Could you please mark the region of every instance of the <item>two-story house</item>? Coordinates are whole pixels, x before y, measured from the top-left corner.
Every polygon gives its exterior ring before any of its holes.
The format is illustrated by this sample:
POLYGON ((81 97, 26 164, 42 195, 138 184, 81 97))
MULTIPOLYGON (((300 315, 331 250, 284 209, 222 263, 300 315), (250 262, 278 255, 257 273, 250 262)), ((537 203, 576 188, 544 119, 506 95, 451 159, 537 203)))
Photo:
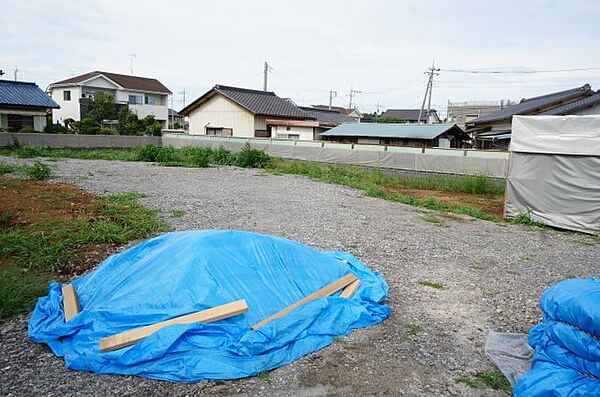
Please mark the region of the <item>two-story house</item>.
POLYGON ((83 119, 89 110, 90 99, 100 92, 108 93, 114 98, 117 105, 126 105, 141 118, 152 115, 167 128, 168 114, 168 97, 172 92, 157 79, 98 71, 94 71, 50 84, 47 89, 53 100, 59 104, 61 108, 52 110, 53 121, 63 124, 66 119, 72 119, 76 121, 83 119))

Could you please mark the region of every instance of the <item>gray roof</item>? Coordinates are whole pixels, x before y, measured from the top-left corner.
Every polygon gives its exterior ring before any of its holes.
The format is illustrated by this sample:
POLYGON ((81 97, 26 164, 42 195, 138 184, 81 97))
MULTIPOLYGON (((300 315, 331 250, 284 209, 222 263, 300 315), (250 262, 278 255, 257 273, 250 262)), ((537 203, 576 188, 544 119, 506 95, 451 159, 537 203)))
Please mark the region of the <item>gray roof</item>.
POLYGON ((346 123, 355 123, 356 120, 346 115, 341 113, 337 110, 331 109, 333 110, 310 107, 299 107, 304 111, 313 117, 316 118, 320 125, 327 126, 335 126, 346 123))
POLYGON ((304 120, 314 120, 315 118, 295 105, 292 101, 278 97, 274 92, 248 89, 221 85, 215 85, 212 89, 183 109, 178 113, 188 115, 195 108, 217 93, 222 95, 254 114, 258 115, 274 117, 281 117, 304 120))
POLYGON ((595 93, 595 94, 555 108, 544 112, 540 113, 540 115, 565 115, 582 110, 595 105, 600 104, 600 91, 595 93))
MULTIPOLYGON (((388 109, 379 116, 385 118, 401 120, 412 121, 417 122, 419 118, 420 109, 388 109)), ((429 112, 424 108, 421 120, 427 120, 429 112)), ((432 109, 430 114, 438 116, 436 110, 432 109)))
POLYGON ((319 135, 327 137, 333 136, 348 137, 364 137, 387 138, 403 138, 432 140, 445 133, 462 133, 463 131, 454 124, 402 124, 380 123, 356 123, 352 124, 343 124, 319 135))
POLYGON ((0 80, 0 106, 24 107, 47 108, 59 108, 59 105, 54 101, 34 83, 4 80, 0 80))
POLYGON ((576 88, 521 100, 518 104, 513 105, 495 112, 489 113, 469 122, 474 124, 493 121, 509 119, 514 115, 530 114, 541 108, 545 108, 554 104, 558 106, 565 101, 569 101, 580 96, 585 95, 590 96, 594 93, 588 83, 584 85, 576 88))

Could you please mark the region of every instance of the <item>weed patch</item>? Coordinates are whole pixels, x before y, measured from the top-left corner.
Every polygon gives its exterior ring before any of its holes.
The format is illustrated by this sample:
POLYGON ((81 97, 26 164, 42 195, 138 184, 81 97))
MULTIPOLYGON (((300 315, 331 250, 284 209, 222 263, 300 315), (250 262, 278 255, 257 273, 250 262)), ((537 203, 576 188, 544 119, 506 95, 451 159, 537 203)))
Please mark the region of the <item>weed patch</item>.
POLYGON ((35 161, 31 167, 27 167, 25 170, 26 175, 31 179, 40 181, 49 178, 51 174, 51 170, 50 167, 44 164, 39 161, 35 161))
POLYGON ((420 280, 416 282, 419 284, 419 285, 435 289, 442 290, 446 289, 445 285, 443 283, 430 281, 431 280, 420 280))
POLYGON ((442 224, 442 220, 435 216, 430 214, 429 214, 422 216, 422 220, 426 222, 437 224, 442 224))
POLYGON ((172 218, 179 218, 184 216, 185 215, 185 211, 176 209, 178 210, 172 210, 170 214, 172 218))
POLYGON ((423 331, 423 327, 417 324, 410 324, 408 327, 408 335, 414 337, 416 336, 423 331))
POLYGON ((486 389, 501 390, 508 394, 512 394, 512 388, 509 381, 506 378, 500 371, 489 371, 487 372, 477 372, 473 377, 463 377, 455 378, 454 380, 457 384, 461 383, 475 389, 486 389))

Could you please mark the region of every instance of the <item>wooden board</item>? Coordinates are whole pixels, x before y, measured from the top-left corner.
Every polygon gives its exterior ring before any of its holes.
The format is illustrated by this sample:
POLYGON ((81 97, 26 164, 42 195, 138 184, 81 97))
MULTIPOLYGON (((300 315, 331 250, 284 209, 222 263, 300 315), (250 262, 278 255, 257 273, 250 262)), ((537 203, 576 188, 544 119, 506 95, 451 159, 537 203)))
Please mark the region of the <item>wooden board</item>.
POLYGON ((319 290, 293 304, 269 317, 254 325, 251 328, 255 330, 265 325, 274 320, 283 316, 297 308, 301 305, 319 298, 322 297, 328 296, 345 287, 357 280, 357 277, 351 273, 338 279, 319 290))
POLYGON ((347 298, 351 298, 355 293, 359 287, 361 283, 359 279, 358 279, 353 282, 344 288, 344 289, 340 295, 340 297, 347 298))
POLYGON ((75 290, 72 284, 68 284, 62 287, 63 301, 65 322, 67 322, 76 315, 80 312, 80 308, 77 295, 75 290))
POLYGON ((134 329, 100 339, 100 352, 106 352, 116 350, 136 343, 149 336, 158 330, 169 325, 180 324, 186 324, 200 322, 208 323, 231 317, 247 311, 248 307, 246 301, 242 299, 237 301, 181 316, 154 324, 134 329))

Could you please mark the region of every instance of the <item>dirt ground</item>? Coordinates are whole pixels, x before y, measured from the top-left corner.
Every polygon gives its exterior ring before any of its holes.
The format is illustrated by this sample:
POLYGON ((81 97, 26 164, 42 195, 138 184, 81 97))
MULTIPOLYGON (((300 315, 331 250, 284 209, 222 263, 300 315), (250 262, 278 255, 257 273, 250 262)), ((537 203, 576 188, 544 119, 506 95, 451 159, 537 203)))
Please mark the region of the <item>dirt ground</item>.
MULTIPOLYGON (((237 229, 276 235, 296 240, 320 250, 337 250, 350 252, 372 269, 381 273, 389 285, 388 302, 392 315, 379 325, 355 331, 342 340, 292 363, 261 376, 239 380, 177 384, 127 376, 102 375, 66 369, 63 360, 46 349, 27 340, 27 316, 0 324, 0 395, 112 395, 177 396, 184 395, 255 396, 365 396, 369 395, 406 396, 506 396, 504 392, 485 387, 473 388, 456 381, 495 368, 485 355, 484 346, 489 330, 525 333, 540 320, 539 299, 545 289, 566 278, 600 276, 600 245, 598 240, 584 235, 478 220, 462 216, 435 214, 442 222, 432 223, 426 219, 426 210, 367 196, 354 189, 320 183, 303 177, 265 174, 259 170, 228 168, 193 169, 160 167, 151 164, 85 160, 62 160, 47 163, 53 168, 55 182, 75 184, 91 194, 104 194, 137 191, 143 195, 142 202, 159 210, 176 230, 201 229, 237 229), (443 285, 439 290, 423 285, 424 280, 443 285), (173 216, 173 210, 179 210, 182 216, 173 216)), ((0 161, 27 163, 23 160, 0 158, 0 161)))

